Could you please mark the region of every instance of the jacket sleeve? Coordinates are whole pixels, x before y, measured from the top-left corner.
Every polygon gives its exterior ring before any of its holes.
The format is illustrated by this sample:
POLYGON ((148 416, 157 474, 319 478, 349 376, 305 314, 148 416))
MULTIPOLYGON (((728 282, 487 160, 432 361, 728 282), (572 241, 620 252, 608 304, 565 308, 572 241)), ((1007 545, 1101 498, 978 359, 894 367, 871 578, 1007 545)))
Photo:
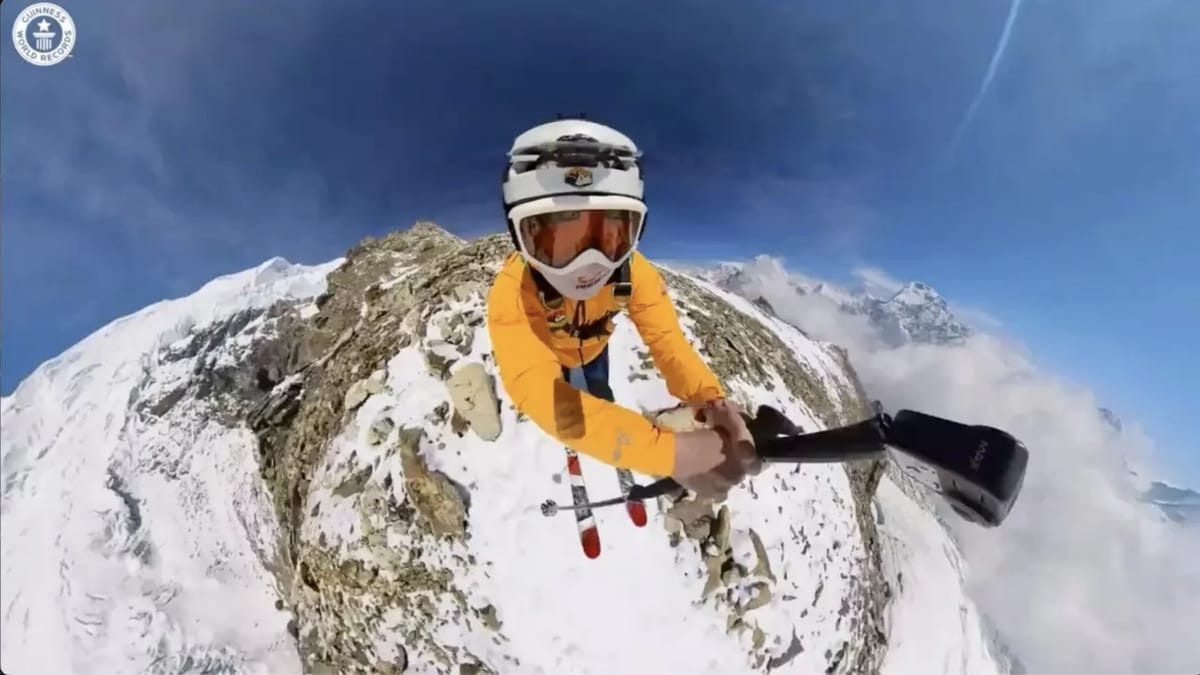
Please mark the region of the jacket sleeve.
POLYGON ((640 414, 577 389, 563 378, 561 365, 548 342, 548 329, 537 313, 527 314, 522 297, 522 265, 505 266, 494 282, 488 297, 488 329, 501 382, 514 407, 529 418, 546 433, 573 450, 589 455, 608 464, 652 475, 669 476, 674 470, 675 433, 656 427, 640 414))
POLYGON ((628 307, 629 314, 665 381, 670 395, 688 403, 698 403, 726 396, 716 376, 701 358, 683 331, 675 307, 660 273, 645 257, 635 253, 631 267, 632 294, 628 307))

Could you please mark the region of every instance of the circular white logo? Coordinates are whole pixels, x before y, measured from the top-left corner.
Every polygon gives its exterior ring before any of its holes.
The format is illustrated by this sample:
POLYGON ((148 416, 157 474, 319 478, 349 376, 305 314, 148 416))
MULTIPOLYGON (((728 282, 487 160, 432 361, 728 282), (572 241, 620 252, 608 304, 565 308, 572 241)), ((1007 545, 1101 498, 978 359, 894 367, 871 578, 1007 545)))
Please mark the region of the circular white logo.
POLYGON ((12 31, 13 43, 17 51, 27 62, 40 66, 52 66, 68 58, 76 43, 75 25, 69 13, 56 4, 43 2, 31 5, 21 12, 14 23, 12 31))

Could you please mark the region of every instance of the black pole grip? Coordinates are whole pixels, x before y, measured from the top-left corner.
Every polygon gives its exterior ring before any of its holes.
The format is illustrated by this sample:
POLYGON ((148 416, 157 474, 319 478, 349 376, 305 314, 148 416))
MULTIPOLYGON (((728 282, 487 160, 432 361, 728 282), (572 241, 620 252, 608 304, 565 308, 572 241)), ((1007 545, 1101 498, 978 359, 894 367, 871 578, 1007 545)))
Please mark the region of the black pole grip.
MULTIPOLYGON (((884 415, 878 415, 853 425, 807 434, 780 412, 768 406, 761 406, 755 418, 744 417, 755 443, 757 453, 764 462, 836 463, 876 458, 884 452, 884 429, 887 419, 884 415)), ((647 485, 633 485, 626 497, 628 501, 637 501, 654 498, 683 488, 678 482, 668 477, 647 485)))
POLYGON ((765 462, 774 463, 839 463, 880 458, 886 453, 885 436, 888 420, 887 415, 879 415, 851 425, 811 433, 761 438, 755 435, 755 444, 758 456, 765 462))
MULTIPOLYGON (((757 447, 780 434, 801 434, 802 430, 781 412, 767 405, 761 405, 753 418, 743 412, 743 417, 757 447)), ((633 485, 627 495, 629 501, 638 501, 654 498, 683 488, 676 480, 667 477, 648 485, 633 485)))
POLYGON ((626 498, 630 501, 638 501, 654 498, 683 488, 680 484, 673 479, 668 477, 659 480, 648 485, 633 485, 626 498))

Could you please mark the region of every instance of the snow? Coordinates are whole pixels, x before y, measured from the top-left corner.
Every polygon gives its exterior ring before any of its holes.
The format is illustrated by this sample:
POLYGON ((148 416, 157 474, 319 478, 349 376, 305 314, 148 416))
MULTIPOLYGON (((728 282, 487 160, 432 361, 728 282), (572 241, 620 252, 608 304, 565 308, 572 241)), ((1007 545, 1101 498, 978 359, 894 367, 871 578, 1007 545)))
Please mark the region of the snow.
POLYGON ((181 411, 163 420, 142 420, 130 407, 149 388, 179 377, 178 363, 159 366, 153 355, 194 329, 247 308, 263 308, 280 299, 312 297, 324 289, 324 277, 340 260, 316 267, 294 266, 277 257, 252 270, 215 279, 187 298, 159 302, 100 329, 63 354, 41 366, 2 403, 3 494, 0 593, 4 639, 0 644, 0 659, 6 672, 176 672, 237 665, 247 672, 293 672, 298 662, 285 630, 287 617, 273 608, 275 594, 257 553, 274 547, 274 524, 268 499, 257 480, 252 440, 247 432, 229 430, 181 411))
MULTIPOLYGON (((308 300, 324 291, 324 276, 342 261, 306 268, 276 258, 255 269, 215 280, 187 298, 158 303, 105 327, 41 368, 0 404, 3 416, 3 532, 0 601, 4 634, 0 654, 5 672, 301 672, 295 645, 287 630, 288 612, 275 610, 276 584, 265 566, 278 540, 278 528, 257 467, 250 432, 216 425, 202 402, 186 399, 161 418, 137 414, 136 403, 159 397, 190 378, 191 360, 166 361, 160 355, 194 331, 245 308, 264 308, 279 299, 308 300)), ((571 516, 543 517, 538 506, 547 499, 568 500, 564 450, 528 421, 519 422, 498 379, 504 433, 493 443, 429 422, 432 410, 449 399, 443 383, 427 372, 422 348, 454 357, 452 336, 432 327, 424 343, 400 350, 388 361, 384 391, 367 398, 332 442, 311 480, 301 537, 309 543, 323 536, 347 558, 368 554, 351 545, 363 528, 358 495, 338 496, 344 478, 369 467, 372 490, 391 477, 391 492, 403 499, 405 482, 394 443, 371 444, 368 431, 381 418, 426 429, 420 450, 426 462, 470 492, 469 538, 425 554, 451 570, 471 607, 495 606, 503 637, 469 622, 430 627, 441 644, 461 646, 502 672, 541 673, 683 672, 720 674, 753 670, 751 633, 728 631, 728 610, 700 597, 707 577, 700 551, 689 539, 672 548, 657 503, 648 503, 649 525, 636 529, 622 508, 596 510, 603 552, 595 561, 583 557, 571 516)), ((751 528, 762 539, 775 580, 752 577, 740 581, 733 593, 743 599, 755 582, 768 582, 773 600, 745 616, 765 633, 767 656, 783 655, 795 635, 804 649, 772 672, 821 673, 856 630, 842 608, 866 556, 846 473, 837 465, 771 466, 729 496, 736 560, 753 570, 751 528)), ((934 516, 885 479, 878 496, 886 578, 899 580, 890 612, 891 645, 885 664, 886 673, 994 672, 975 611, 962 590, 962 559, 934 516)), ((646 349, 628 318, 618 317, 611 345, 610 381, 617 400, 632 408, 658 409, 675 404, 657 373, 644 370, 637 352, 646 349)), ((827 386, 849 387, 849 379, 827 344, 816 342, 738 296, 698 278, 695 283, 770 328, 827 386)), ((810 431, 823 425, 812 409, 789 394, 777 372, 772 387, 742 381, 725 383, 749 404, 772 404, 810 431)), ((619 494, 616 472, 596 460, 580 456, 591 497, 599 499, 619 494)), ((474 319, 483 314, 482 296, 448 302, 429 322, 435 328, 455 313, 474 319)), ((454 365, 480 361, 494 374, 486 325, 475 326, 471 354, 454 365)), ((218 358, 233 359, 267 324, 256 320, 220 348, 218 358)), ((436 672, 433 657, 419 645, 406 645, 411 673, 436 672)), ((399 630, 373 635, 378 656, 398 655, 399 630)), ((455 600, 428 593, 437 616, 449 615, 455 600)), ((416 617, 392 611, 381 626, 411 626, 416 617)), ((388 548, 404 552, 407 542, 389 537, 388 548)))
POLYGON ((877 526, 882 541, 884 574, 895 594, 889 613, 890 646, 881 672, 887 674, 959 674, 984 675, 1001 672, 992 653, 976 605, 962 592, 964 562, 960 552, 936 520, 904 494, 892 481, 885 477, 880 483, 876 497, 884 518, 877 526))
MULTIPOLYGON (((472 606, 496 605, 506 639, 498 646, 485 631, 442 629, 443 642, 463 647, 490 663, 520 662, 521 673, 660 672, 724 673, 751 668, 749 635, 741 639, 726 634, 726 616, 700 600, 707 574, 694 544, 670 547, 657 506, 648 503, 649 525, 636 529, 621 508, 597 510, 603 553, 596 561, 582 556, 574 521, 569 515, 546 519, 538 507, 547 498, 567 499, 564 450, 529 422, 517 423, 515 411, 504 407, 502 437, 493 444, 426 425, 425 417, 447 397, 443 386, 425 371, 421 351, 415 346, 400 351, 388 365, 388 392, 370 397, 335 445, 328 466, 343 466, 335 476, 318 475, 310 503, 321 503, 320 516, 310 520, 306 538, 325 534, 334 541, 348 541, 358 516, 347 500, 332 493, 342 477, 381 460, 375 475, 396 472, 395 486, 400 486, 398 462, 366 443, 365 431, 380 414, 389 415, 398 427, 424 426, 429 437, 423 446, 428 463, 471 491, 470 541, 456 554, 473 556, 481 563, 460 573, 460 586, 468 589, 472 606), (662 650, 665 640, 678 647, 662 650)), ((775 602, 748 615, 770 636, 797 634, 807 649, 779 672, 824 671, 826 650, 835 651, 852 636, 850 622, 839 618, 847 578, 855 572, 863 551, 843 470, 827 465, 798 472, 768 470, 753 480, 754 491, 737 492, 728 502, 734 516, 734 551, 752 552, 747 528, 754 527, 772 558, 775 602)), ((632 380, 629 375, 642 369, 635 350, 645 348, 631 323, 619 318, 611 349, 610 381, 618 400, 655 410, 675 403, 660 379, 632 380)), ((588 456, 580 457, 590 493, 596 499, 619 494, 616 472, 588 456)), ((814 427, 817 423, 805 409, 761 388, 743 387, 753 400, 781 406, 814 427)), ((491 348, 485 326, 476 329, 470 361, 481 361, 491 348)), ((466 303, 450 303, 441 316, 483 311, 481 297, 466 303)), ((408 651, 417 673, 430 659, 418 649, 408 651)), ((741 561, 753 569, 753 557, 741 561)), ((436 330, 427 339, 439 340, 436 330)))

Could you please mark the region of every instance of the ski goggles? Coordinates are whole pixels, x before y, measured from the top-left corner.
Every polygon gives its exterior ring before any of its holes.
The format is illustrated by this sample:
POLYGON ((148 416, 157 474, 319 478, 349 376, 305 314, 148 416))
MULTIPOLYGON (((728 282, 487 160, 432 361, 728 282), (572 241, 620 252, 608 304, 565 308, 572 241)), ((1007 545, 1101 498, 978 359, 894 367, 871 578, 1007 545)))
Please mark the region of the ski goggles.
POLYGON ((614 264, 621 262, 629 255, 638 239, 644 216, 644 206, 631 200, 620 198, 622 208, 605 208, 603 204, 587 203, 574 207, 566 206, 560 210, 542 211, 525 216, 521 216, 522 207, 515 207, 510 214, 516 224, 516 230, 520 244, 526 254, 543 265, 555 269, 566 268, 581 255, 590 250, 597 251, 614 264))

